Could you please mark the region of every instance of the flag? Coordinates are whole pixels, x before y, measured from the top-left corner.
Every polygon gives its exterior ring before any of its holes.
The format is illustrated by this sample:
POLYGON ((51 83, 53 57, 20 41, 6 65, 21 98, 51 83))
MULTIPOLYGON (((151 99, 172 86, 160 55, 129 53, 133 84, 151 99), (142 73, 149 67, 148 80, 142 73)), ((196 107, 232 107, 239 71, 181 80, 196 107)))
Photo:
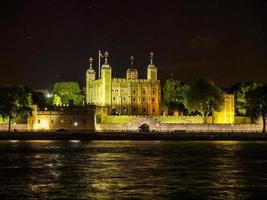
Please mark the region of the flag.
POLYGON ((100 49, 98 52, 98 66, 99 64, 98 69, 98 74, 99 80, 101 78, 101 74, 100 72, 101 66, 100 68, 101 64, 101 58, 103 58, 103 54, 102 56, 100 49))
POLYGON ((99 51, 99 57, 102 58, 104 57, 101 53, 100 49, 99 51))

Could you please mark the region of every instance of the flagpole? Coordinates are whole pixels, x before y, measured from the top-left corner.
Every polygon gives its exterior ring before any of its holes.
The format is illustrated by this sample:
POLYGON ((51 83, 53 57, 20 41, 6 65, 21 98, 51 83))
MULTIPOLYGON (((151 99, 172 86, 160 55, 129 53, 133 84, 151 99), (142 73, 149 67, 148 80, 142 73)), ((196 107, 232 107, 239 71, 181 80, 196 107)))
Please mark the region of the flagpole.
POLYGON ((100 80, 101 76, 100 70, 101 62, 101 52, 99 49, 98 54, 98 60, 99 58, 98 63, 99 65, 98 68, 99 66, 98 71, 98 77, 100 80))

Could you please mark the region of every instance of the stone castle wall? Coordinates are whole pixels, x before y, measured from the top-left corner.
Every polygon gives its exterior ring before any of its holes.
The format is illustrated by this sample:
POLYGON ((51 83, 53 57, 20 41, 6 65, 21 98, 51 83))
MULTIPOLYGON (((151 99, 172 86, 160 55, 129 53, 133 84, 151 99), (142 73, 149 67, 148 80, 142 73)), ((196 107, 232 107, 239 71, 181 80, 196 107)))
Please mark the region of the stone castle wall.
MULTIPOLYGON (((17 125, 11 124, 11 131, 15 131, 13 130, 20 131, 27 131, 27 124, 15 124, 17 125)), ((6 123, 2 124, 0 124, 0 131, 8 131, 8 124, 6 123)))
MULTIPOLYGON (((146 123, 150 126, 150 131, 167 132, 181 131, 184 132, 261 132, 263 127, 259 124, 236 124, 232 125, 222 124, 188 124, 190 123, 182 124, 156 124, 146 123)), ((102 132, 103 131, 107 132, 118 131, 124 132, 126 131, 130 131, 139 132, 139 127, 143 124, 128 123, 130 124, 97 124, 96 127, 96 131, 102 132)))
MULTIPOLYGON (((207 124, 203 124, 201 116, 184 116, 180 117, 170 116, 159 116, 155 117, 141 116, 105 116, 101 124, 96 124, 96 131, 139 131, 139 127, 143 124, 148 124, 150 131, 154 131, 171 132, 175 131, 198 132, 243 132, 261 132, 262 128, 261 120, 256 124, 247 123, 221 124, 211 124, 212 118, 210 117, 207 124)), ((246 122, 247 118, 243 117, 238 118, 239 122, 246 122)))

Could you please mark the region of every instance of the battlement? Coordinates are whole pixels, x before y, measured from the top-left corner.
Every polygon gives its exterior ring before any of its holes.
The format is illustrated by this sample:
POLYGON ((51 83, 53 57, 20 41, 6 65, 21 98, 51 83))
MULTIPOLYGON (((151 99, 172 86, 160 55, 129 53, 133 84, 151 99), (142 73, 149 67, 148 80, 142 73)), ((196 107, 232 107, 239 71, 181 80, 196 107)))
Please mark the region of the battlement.
POLYGON ((143 79, 133 79, 119 78, 112 78, 112 81, 115 82, 131 82, 129 83, 133 82, 137 83, 136 82, 138 83, 139 81, 141 83, 146 82, 150 82, 153 80, 143 79))

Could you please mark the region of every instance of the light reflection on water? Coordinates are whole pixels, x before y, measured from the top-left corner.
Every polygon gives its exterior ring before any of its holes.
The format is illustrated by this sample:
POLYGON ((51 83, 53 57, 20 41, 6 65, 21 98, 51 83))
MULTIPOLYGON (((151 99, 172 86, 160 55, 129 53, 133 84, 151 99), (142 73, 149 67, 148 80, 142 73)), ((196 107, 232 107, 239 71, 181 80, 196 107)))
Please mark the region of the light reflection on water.
POLYGON ((0 146, 0 199, 130 199, 180 199, 184 198, 197 199, 239 199, 262 198, 267 192, 267 142, 235 142, 213 141, 207 142, 185 141, 153 141, 94 141, 90 142, 70 141, 33 141, 23 142, 1 141, 0 146))

